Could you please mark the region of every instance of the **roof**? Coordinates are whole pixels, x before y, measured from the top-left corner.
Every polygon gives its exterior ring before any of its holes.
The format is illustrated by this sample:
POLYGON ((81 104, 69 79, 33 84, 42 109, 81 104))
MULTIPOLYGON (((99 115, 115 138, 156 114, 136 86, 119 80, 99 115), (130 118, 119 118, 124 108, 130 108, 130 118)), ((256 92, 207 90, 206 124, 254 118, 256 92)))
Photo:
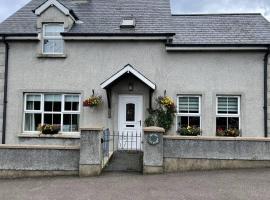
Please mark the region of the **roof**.
MULTIPOLYGON (((86 3, 74 3, 76 0, 57 0, 61 3, 74 12, 79 19, 83 23, 75 24, 70 31, 72 33, 167 33, 171 33, 171 21, 170 4, 169 0, 108 0, 90 0, 86 3), (135 17, 136 25, 135 29, 121 29, 120 26, 122 19, 131 16, 135 17)), ((33 0, 25 6, 6 20, 0 25, 0 33, 36 33, 36 16, 32 11, 47 1, 45 0, 33 0)))
POLYGON ((260 14, 254 14, 213 14, 191 15, 172 15, 173 27, 176 34, 173 43, 176 44, 186 45, 191 44, 209 44, 207 45, 216 44, 270 44, 270 23, 260 14))
MULTIPOLYGON (((78 35, 86 35, 100 34, 112 36, 117 34, 122 35, 126 34, 137 35, 135 34, 150 36, 153 34, 159 34, 176 33, 171 45, 208 45, 241 44, 245 45, 270 44, 270 23, 260 14, 217 14, 185 15, 171 15, 170 4, 170 0, 89 0, 84 3, 74 3, 76 0, 57 0, 71 11, 75 13, 78 18, 82 23, 76 23, 67 34, 78 35), (120 29, 121 19, 132 16, 136 19, 136 28, 128 28, 120 29)), ((36 26, 36 16, 32 11, 41 5, 47 0, 33 0, 2 23, 0 25, 0 33, 14 34, 37 33, 36 26)))
POLYGON ((142 74, 138 71, 132 66, 129 64, 128 64, 125 66, 120 70, 113 75, 102 83, 101 82, 101 87, 104 89, 108 88, 111 85, 121 77, 125 75, 126 74, 131 74, 133 75, 141 81, 148 86, 153 90, 157 89, 156 88, 156 85, 142 74))

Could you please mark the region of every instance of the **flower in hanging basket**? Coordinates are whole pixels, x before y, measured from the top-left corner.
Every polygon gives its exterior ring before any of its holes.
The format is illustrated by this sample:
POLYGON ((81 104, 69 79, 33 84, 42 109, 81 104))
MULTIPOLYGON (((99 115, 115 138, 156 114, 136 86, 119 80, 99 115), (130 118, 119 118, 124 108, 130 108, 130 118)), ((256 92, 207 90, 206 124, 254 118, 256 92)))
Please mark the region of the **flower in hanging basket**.
POLYGON ((88 107, 96 107, 102 104, 102 96, 98 96, 92 95, 92 96, 88 98, 83 102, 83 106, 88 107))
POLYGON ((168 96, 163 96, 165 97, 160 96, 159 98, 158 96, 158 100, 159 104, 163 106, 169 110, 172 110, 170 111, 175 112, 175 106, 174 102, 172 98, 168 96))
POLYGON ((53 135, 58 134, 60 130, 60 126, 58 125, 45 124, 43 125, 39 125, 38 129, 42 134, 47 135, 53 135))

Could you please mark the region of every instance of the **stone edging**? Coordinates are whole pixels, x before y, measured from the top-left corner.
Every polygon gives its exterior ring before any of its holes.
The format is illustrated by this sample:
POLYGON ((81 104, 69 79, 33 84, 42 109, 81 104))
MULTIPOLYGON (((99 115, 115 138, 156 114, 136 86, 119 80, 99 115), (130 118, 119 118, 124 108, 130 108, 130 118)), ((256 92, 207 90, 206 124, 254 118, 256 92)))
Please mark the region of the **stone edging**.
POLYGON ((179 140, 198 140, 219 141, 253 141, 270 142, 270 138, 266 138, 252 137, 213 137, 215 136, 211 137, 195 136, 164 136, 164 139, 179 140))
POLYGON ((145 134, 150 133, 165 133, 165 129, 164 128, 156 127, 146 127, 144 128, 143 129, 143 130, 145 134))
POLYGON ((59 150, 80 150, 80 146, 69 146, 53 145, 2 145, 1 143, 0 148, 1 149, 42 149, 59 150))

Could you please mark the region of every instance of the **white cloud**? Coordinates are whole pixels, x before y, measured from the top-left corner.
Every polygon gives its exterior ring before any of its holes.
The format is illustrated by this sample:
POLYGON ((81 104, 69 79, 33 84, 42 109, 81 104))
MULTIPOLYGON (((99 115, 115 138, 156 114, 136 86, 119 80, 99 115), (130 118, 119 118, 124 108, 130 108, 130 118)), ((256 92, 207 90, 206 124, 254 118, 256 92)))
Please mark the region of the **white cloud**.
POLYGON ((270 20, 270 1, 268 0, 171 0, 172 8, 172 12, 175 13, 180 14, 205 13, 261 13, 270 20))

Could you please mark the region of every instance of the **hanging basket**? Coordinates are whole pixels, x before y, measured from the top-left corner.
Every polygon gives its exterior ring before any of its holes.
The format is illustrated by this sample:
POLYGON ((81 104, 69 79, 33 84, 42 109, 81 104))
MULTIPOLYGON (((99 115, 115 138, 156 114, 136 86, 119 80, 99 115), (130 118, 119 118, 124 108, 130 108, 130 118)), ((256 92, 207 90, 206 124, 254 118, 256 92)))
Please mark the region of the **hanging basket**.
POLYGON ((103 100, 102 102, 102 96, 98 96, 92 95, 92 96, 88 98, 83 102, 83 106, 85 107, 89 107, 94 108, 92 107, 97 107, 102 104, 103 100))

